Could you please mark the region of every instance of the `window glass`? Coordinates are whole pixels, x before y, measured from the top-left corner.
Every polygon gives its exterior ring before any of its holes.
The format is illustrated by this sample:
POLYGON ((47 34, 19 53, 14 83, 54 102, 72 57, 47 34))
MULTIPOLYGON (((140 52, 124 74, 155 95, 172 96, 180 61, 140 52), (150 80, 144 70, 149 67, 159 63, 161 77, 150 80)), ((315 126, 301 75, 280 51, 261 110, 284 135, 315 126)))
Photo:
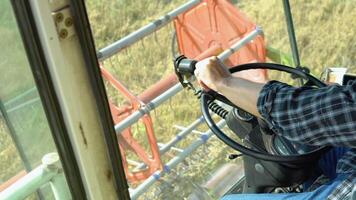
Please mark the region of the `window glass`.
MULTIPOLYGON (((56 150, 46 117, 44 111, 33 77, 29 63, 16 22, 10 1, 5 0, 0 2, 0 47, 2 47, 0 54, 0 152, 0 186, 3 190, 5 185, 16 180, 15 176, 20 177, 41 165, 41 160, 43 156, 49 153, 56 152, 56 150)), ((42 190, 32 197, 53 198, 51 194, 48 190, 42 190)))

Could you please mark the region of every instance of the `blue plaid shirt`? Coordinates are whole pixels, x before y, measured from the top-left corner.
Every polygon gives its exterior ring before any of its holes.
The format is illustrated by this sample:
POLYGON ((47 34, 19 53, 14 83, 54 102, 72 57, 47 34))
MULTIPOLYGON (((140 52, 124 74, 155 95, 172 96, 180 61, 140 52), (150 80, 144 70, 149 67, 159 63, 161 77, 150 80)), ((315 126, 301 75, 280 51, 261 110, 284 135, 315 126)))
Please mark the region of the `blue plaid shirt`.
POLYGON ((351 147, 338 162, 336 168, 336 174, 347 174, 347 178, 344 180, 329 194, 328 199, 350 199, 353 188, 356 183, 356 80, 345 86, 333 85, 322 88, 304 87, 296 88, 286 84, 275 81, 270 81, 265 85, 260 93, 257 104, 258 110, 261 115, 266 121, 270 128, 280 135, 292 141, 297 141, 312 145, 351 147))

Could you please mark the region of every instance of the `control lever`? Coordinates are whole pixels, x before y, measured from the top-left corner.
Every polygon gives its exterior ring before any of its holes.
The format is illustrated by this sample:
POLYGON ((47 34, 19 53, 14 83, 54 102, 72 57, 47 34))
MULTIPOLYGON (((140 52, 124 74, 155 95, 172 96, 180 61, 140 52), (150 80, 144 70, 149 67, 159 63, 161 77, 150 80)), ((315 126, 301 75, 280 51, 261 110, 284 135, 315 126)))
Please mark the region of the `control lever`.
POLYGON ((189 59, 183 55, 181 55, 175 59, 174 62, 174 69, 179 82, 181 83, 184 88, 187 87, 194 90, 195 92, 195 89, 191 83, 192 79, 194 79, 194 72, 196 67, 195 66, 197 62, 196 60, 189 59))

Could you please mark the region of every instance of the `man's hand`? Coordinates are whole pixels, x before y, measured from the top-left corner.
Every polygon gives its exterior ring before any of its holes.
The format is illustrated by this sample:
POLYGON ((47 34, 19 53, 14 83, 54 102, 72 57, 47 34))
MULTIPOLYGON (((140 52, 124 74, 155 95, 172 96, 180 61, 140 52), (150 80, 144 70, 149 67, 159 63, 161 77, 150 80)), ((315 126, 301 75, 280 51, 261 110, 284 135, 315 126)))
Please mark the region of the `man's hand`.
POLYGON ((239 107, 260 118, 260 115, 257 110, 257 102, 258 96, 264 84, 264 83, 253 82, 245 79, 233 76, 229 71, 227 67, 224 66, 219 59, 215 57, 211 57, 203 60, 197 63, 196 66, 195 75, 200 85, 206 90, 211 89, 215 91, 220 93, 226 97, 233 103, 239 107))
POLYGON ((199 84, 206 90, 211 89, 218 92, 222 92, 220 90, 221 88, 232 76, 227 67, 225 67, 223 63, 216 57, 210 57, 198 62, 196 65, 196 69, 194 72, 199 84))

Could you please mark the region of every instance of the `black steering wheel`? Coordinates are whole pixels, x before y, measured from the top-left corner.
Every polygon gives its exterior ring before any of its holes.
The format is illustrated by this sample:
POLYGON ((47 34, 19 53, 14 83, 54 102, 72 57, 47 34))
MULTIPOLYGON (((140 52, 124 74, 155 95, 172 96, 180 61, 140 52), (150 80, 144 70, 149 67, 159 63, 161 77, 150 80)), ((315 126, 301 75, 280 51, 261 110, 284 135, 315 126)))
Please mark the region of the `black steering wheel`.
MULTIPOLYGON (((273 155, 266 152, 261 151, 248 148, 238 143, 225 134, 215 123, 212 118, 209 111, 208 102, 218 100, 228 104, 232 105, 238 109, 243 110, 235 106, 228 100, 223 96, 213 91, 206 92, 202 91, 200 99, 202 114, 208 126, 213 133, 221 140, 226 144, 232 148, 244 154, 261 160, 277 162, 288 164, 292 164, 307 163, 314 162, 321 154, 330 149, 330 147, 320 147, 313 150, 304 154, 292 155, 273 155)), ((313 85, 317 87, 325 87, 326 85, 318 79, 300 70, 290 67, 283 65, 272 63, 250 63, 240 65, 230 68, 230 72, 233 73, 245 70, 256 69, 268 69, 286 72, 306 80, 308 85, 313 85)))

